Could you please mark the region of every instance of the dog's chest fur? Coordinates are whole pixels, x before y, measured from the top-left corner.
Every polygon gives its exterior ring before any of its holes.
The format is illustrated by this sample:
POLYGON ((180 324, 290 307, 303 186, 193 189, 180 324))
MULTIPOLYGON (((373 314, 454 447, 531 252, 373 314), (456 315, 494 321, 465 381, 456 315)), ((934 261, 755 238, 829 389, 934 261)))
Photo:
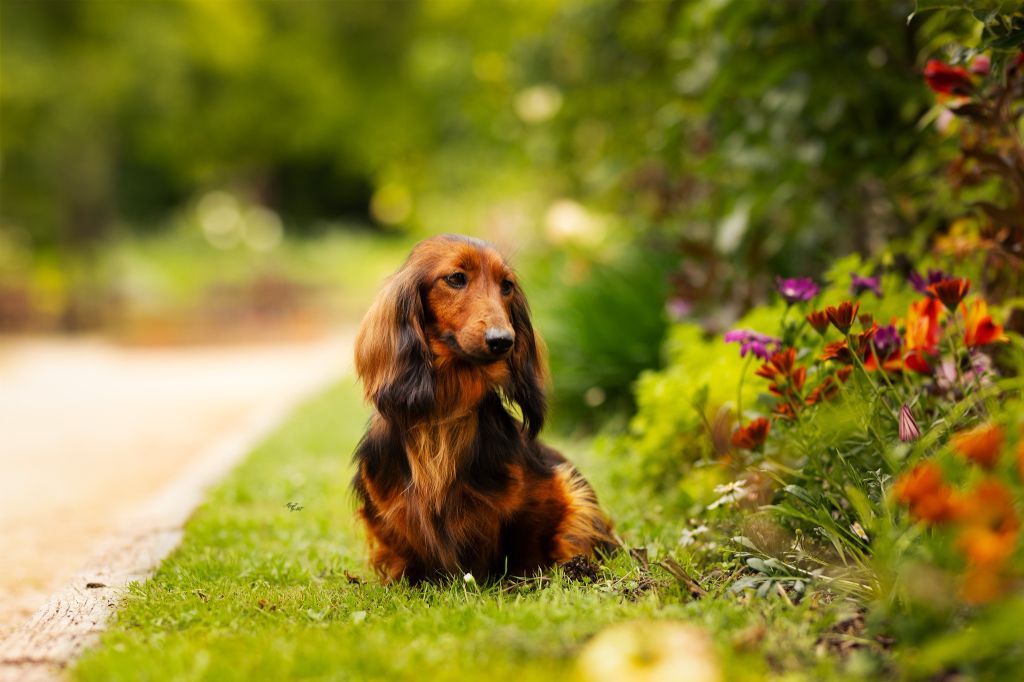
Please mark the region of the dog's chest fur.
POLYGON ((382 420, 375 420, 357 454, 361 466, 355 488, 364 500, 363 517, 382 542, 400 555, 392 559, 404 566, 404 574, 471 571, 479 575, 503 571, 506 555, 539 563, 550 550, 550 539, 564 514, 564 503, 552 485, 555 461, 543 463, 541 450, 526 448, 517 425, 496 399, 486 402, 474 413, 415 425, 404 434, 382 420))

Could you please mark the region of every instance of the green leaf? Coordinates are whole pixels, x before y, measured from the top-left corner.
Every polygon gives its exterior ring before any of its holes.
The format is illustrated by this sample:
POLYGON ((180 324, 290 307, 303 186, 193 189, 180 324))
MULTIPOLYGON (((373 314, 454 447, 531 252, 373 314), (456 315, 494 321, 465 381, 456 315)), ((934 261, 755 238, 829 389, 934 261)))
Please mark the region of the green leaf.
POLYGON ((793 484, 791 484, 784 487, 784 491, 796 497, 809 505, 814 505, 815 501, 807 490, 800 486, 793 484))
POLYGON ((1024 45, 1024 27, 1014 30, 1002 37, 990 39, 985 43, 985 47, 1000 50, 1014 50, 1024 45))

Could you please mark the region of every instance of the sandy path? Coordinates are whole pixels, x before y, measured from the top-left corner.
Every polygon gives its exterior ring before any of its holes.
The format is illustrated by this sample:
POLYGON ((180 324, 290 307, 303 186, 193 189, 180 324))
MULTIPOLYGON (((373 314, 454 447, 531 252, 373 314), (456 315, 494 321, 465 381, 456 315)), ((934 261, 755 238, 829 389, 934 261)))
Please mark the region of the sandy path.
POLYGON ((351 357, 351 334, 341 333, 317 342, 268 346, 154 349, 125 349, 94 340, 61 341, 45 340, 6 342, 0 349, 0 640, 33 612, 52 590, 66 581, 135 510, 187 468, 207 447, 242 427, 254 415, 309 388, 320 377, 339 374, 351 357))

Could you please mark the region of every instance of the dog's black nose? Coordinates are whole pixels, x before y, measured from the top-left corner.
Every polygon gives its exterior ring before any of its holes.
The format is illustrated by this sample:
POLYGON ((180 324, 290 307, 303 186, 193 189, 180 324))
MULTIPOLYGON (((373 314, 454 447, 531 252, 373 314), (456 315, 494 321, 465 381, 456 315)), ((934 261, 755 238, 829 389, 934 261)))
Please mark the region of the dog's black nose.
POLYGON ((506 352, 511 348, 514 342, 514 335, 509 331, 492 327, 485 330, 484 339, 489 349, 492 353, 499 354, 506 352))

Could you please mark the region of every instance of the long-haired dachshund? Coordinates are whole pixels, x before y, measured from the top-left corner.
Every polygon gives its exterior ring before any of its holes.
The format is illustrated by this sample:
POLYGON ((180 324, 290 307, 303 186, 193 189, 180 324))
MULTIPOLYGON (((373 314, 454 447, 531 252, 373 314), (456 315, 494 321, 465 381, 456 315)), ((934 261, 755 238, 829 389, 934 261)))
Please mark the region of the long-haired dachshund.
POLYGON ((514 272, 492 246, 468 237, 447 235, 420 242, 400 269, 387 282, 363 320, 355 343, 356 365, 367 398, 376 408, 354 458, 359 468, 353 483, 370 544, 372 565, 386 581, 405 577, 411 582, 470 572, 479 577, 532 574, 538 569, 615 546, 610 523, 600 509, 593 489, 559 453, 536 440, 546 413, 544 389, 546 372, 537 335, 532 327, 528 305, 514 272), (522 421, 509 413, 516 404, 522 421))

